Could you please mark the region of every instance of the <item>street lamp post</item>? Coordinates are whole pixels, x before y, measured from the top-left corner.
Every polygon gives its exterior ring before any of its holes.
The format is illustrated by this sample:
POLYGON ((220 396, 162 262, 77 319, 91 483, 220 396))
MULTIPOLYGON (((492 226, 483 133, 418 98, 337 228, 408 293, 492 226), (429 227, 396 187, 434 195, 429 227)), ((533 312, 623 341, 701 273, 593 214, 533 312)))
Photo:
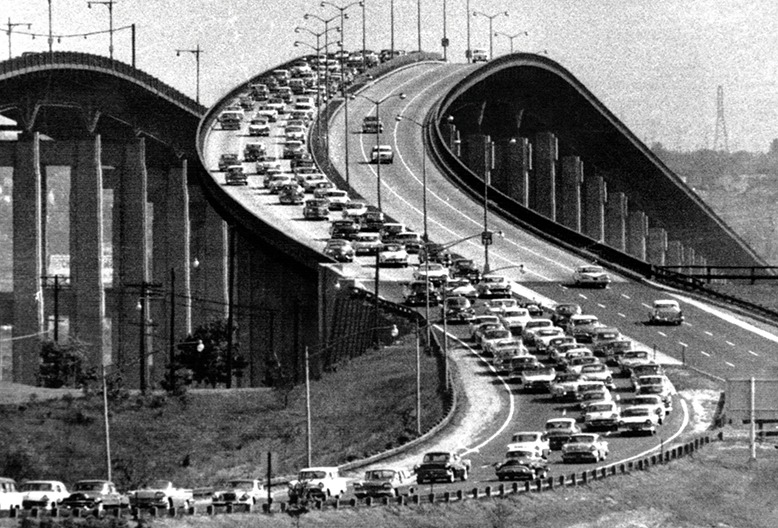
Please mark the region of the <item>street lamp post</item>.
POLYGON ((514 51, 514 43, 513 45, 514 40, 520 36, 527 36, 528 32, 525 31, 512 35, 502 32, 496 31, 498 32, 494 32, 494 36, 503 36, 509 39, 510 45, 510 53, 512 54, 514 51))
POLYGON ((92 0, 88 2, 88 8, 92 9, 92 5, 103 5, 107 6, 109 14, 109 54, 111 59, 113 59, 113 53, 114 49, 113 42, 113 6, 116 0, 92 0))
MULTIPOLYGON (((339 344, 343 341, 365 333, 385 329, 390 329, 390 334, 393 338, 399 336, 399 331, 396 325, 390 325, 392 326, 376 327, 366 329, 344 336, 337 340, 329 343, 325 343, 318 347, 312 355, 309 348, 306 344, 304 351, 304 364, 305 384, 306 406, 306 445, 307 467, 312 467, 312 419, 310 389, 310 361, 311 355, 316 356, 339 344)), ((420 402, 420 386, 419 361, 417 357, 417 402, 420 402)), ((420 411, 420 403, 417 403, 417 415, 420 411)), ((418 357, 418 346, 417 348, 417 355, 418 357)))
POLYGON ((470 0, 466 0, 466 25, 467 45, 465 55, 468 63, 472 62, 471 37, 470 4, 470 0))
POLYGON ((203 52, 198 43, 195 49, 176 49, 176 55, 179 56, 183 53, 190 53, 195 56, 196 68, 196 101, 199 105, 200 101, 200 56, 203 52))
POLYGON ((443 37, 441 42, 443 50, 443 61, 446 62, 447 60, 447 49, 449 44, 447 36, 447 4, 446 0, 443 0, 443 37))
POLYGON ((418 34, 417 41, 417 47, 419 54, 422 50, 421 37, 421 0, 417 0, 417 36, 418 34))
POLYGON ((390 52, 391 54, 390 59, 394 58, 395 40, 394 15, 394 0, 390 0, 390 52))
POLYGON ((12 31, 14 27, 22 26, 26 26, 28 30, 32 27, 30 23, 12 23, 9 16, 7 26, 9 59, 13 58, 12 57, 12 50, 11 39, 12 31))
POLYGON ((307 20, 311 18, 318 20, 324 24, 324 29, 325 43, 324 47, 325 51, 325 102, 329 100, 330 84, 329 80, 330 78, 328 61, 329 61, 328 49, 329 45, 329 23, 341 17, 340 15, 336 15, 328 19, 326 19, 314 14, 306 13, 303 18, 307 20))
POLYGON ((484 180, 483 203, 483 229, 482 242, 484 246, 484 274, 489 273, 489 247, 492 242, 491 234, 488 229, 488 190, 490 185, 491 173, 494 168, 494 142, 486 135, 484 142, 484 162, 485 166, 483 180, 484 180))
MULTIPOLYGON (((307 28, 298 26, 293 30, 297 33, 303 31, 308 32, 316 38, 316 45, 315 47, 307 43, 299 41, 294 41, 294 46, 298 47, 301 45, 306 46, 314 50, 317 54, 317 62, 323 48, 320 44, 320 37, 324 35, 328 31, 341 31, 340 27, 334 27, 318 33, 307 28)), ((317 99, 316 97, 317 112, 316 129, 317 137, 321 137, 321 76, 317 73, 316 77, 317 99)))
POLYGON ((493 14, 487 14, 483 12, 479 11, 473 11, 473 16, 483 16, 489 19, 489 35, 490 49, 489 58, 490 60, 494 57, 493 52, 493 38, 494 34, 493 27, 493 19, 499 16, 504 16, 508 17, 509 15, 508 11, 501 12, 493 14))

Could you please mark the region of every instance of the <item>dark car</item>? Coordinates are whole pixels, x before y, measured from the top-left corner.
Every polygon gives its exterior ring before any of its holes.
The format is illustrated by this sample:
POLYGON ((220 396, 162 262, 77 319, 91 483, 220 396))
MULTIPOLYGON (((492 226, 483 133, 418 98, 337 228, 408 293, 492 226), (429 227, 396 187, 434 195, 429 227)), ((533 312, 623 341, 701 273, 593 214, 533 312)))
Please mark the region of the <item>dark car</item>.
POLYGON ((130 503, 128 496, 122 494, 117 491, 115 486, 111 481, 97 480, 83 480, 76 483, 70 495, 59 503, 60 508, 73 509, 99 509, 124 508, 129 507, 130 503))
POLYGON ((429 452, 424 455, 421 464, 416 466, 417 483, 422 484, 426 482, 442 481, 453 482, 457 479, 464 481, 467 480, 471 464, 469 460, 463 460, 457 454, 450 452, 429 452))
POLYGON ((573 315, 578 315, 583 313, 580 305, 575 303, 560 303, 554 308, 554 312, 551 314, 551 318, 555 326, 564 327, 569 319, 573 315))
POLYGON ((456 259, 452 262, 451 269, 451 277, 461 277, 469 279, 472 284, 477 284, 481 279, 481 271, 474 262, 472 259, 456 259))
POLYGON ((495 470, 498 480, 532 480, 544 478, 548 475, 548 461, 533 451, 526 451, 509 451, 506 460, 496 466, 495 470))
POLYGON ((340 238, 350 240, 354 238, 354 235, 360 231, 360 225, 355 221, 351 219, 344 219, 342 220, 336 220, 331 223, 330 233, 332 238, 340 238))

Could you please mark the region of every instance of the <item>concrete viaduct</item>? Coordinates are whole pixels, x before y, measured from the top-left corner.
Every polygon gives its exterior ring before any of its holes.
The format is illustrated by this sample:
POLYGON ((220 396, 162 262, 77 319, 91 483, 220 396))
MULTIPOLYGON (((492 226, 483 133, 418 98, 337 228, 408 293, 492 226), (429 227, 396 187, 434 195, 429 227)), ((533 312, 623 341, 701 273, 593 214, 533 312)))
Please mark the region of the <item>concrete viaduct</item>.
MULTIPOLYGON (((69 272, 58 311, 69 320, 70 332, 90 345, 92 363, 109 362, 121 367, 130 387, 137 384, 138 349, 151 351, 152 379, 161 379, 173 328, 179 341, 196 325, 235 308, 240 343, 248 358, 247 386, 268 383, 268 366, 277 360, 301 369, 301 350, 353 332, 337 322, 364 317, 363 301, 346 299, 334 289, 329 259, 287 237, 282 226, 266 225, 236 204, 207 176, 198 156, 198 124, 214 116, 195 102, 139 70, 107 58, 75 53, 43 53, 0 62, 0 114, 16 122, 17 139, 0 142, 0 168, 11 168, 13 187, 13 291, 0 294, 0 324, 13 325, 13 381, 35 383, 40 336, 50 332, 54 306, 47 243, 47 175, 51 167, 66 167, 70 174, 69 217, 69 272), (104 278, 107 222, 111 225, 112 277, 104 278), (104 212, 104 190, 113 190, 113 209, 109 220, 104 212), (154 323, 138 322, 139 302, 154 323)), ((760 258, 719 219, 571 74, 546 57, 518 54, 499 58, 472 73, 440 100, 427 139, 437 161, 472 194, 481 192, 486 171, 491 175, 490 200, 530 228, 648 276, 656 266, 693 264, 764 265, 760 258)), ((236 87, 220 104, 241 91, 236 87)))

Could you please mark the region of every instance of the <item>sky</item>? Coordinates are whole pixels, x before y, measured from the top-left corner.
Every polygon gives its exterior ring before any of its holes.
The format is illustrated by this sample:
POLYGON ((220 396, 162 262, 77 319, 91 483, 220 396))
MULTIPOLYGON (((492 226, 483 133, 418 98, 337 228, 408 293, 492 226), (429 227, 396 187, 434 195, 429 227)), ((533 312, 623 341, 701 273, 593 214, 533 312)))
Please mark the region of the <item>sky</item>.
MULTIPOLYGON (((449 62, 464 62, 469 18, 472 48, 490 48, 489 19, 482 15, 497 15, 492 19, 494 32, 519 36, 513 39, 514 51, 546 54, 573 74, 648 145, 659 142, 669 149, 688 150, 713 147, 717 120, 717 86, 724 88, 724 114, 730 150, 767 151, 772 140, 778 137, 778 9, 778 2, 770 0, 394 0, 394 48, 412 51, 418 48, 417 9, 422 6, 422 50, 442 52, 444 1, 449 62)), ((194 53, 175 54, 177 49, 191 50, 201 46, 201 102, 209 107, 236 85, 293 57, 312 52, 308 47, 293 47, 296 39, 315 45, 315 38, 305 31, 294 33, 298 25, 320 33, 325 24, 306 13, 326 19, 336 17, 328 27, 339 26, 339 9, 310 0, 117 0, 112 8, 114 29, 136 24, 136 66, 194 98, 196 89, 196 65, 194 53)), ((33 25, 12 27, 11 54, 48 50, 47 38, 22 35, 22 31, 48 35, 50 4, 54 51, 76 51, 108 55, 108 34, 57 40, 56 36, 108 30, 109 22, 108 3, 83 0, 0 0, 0 28, 7 30, 7 23, 33 25)), ((367 49, 380 50, 391 46, 390 0, 365 0, 367 49)), ((346 50, 362 49, 362 7, 353 5, 347 9, 343 40, 346 50)), ((123 29, 114 32, 114 59, 131 63, 131 31, 123 29)), ((495 56, 510 52, 508 36, 493 36, 495 56)), ((0 60, 9 56, 7 31, 2 32, 0 60)), ((335 0, 331 3, 344 7, 356 1, 335 0)))

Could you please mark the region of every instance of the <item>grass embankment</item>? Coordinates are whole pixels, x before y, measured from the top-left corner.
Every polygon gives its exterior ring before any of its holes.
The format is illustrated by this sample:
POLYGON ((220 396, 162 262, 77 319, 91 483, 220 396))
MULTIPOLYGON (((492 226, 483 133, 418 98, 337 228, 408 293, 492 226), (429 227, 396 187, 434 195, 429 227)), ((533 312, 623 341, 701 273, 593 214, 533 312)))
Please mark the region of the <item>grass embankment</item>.
MULTIPOLYGON (((132 488, 150 478, 167 478, 183 486, 213 486, 233 477, 265 477, 266 452, 275 453, 275 475, 291 474, 306 464, 306 419, 304 386, 297 386, 289 396, 288 408, 284 406, 284 395, 270 389, 206 390, 188 391, 182 398, 156 394, 143 397, 137 394, 110 404, 111 447, 113 458, 113 478, 122 489, 132 488)), ((403 345, 373 350, 311 383, 313 463, 319 465, 339 464, 394 447, 415 435, 415 352, 412 336, 404 338, 403 345)), ((65 397, 50 401, 33 400, 20 404, 0 406, 0 432, 3 438, 0 454, 2 477, 59 479, 67 483, 86 478, 100 478, 106 475, 101 395, 96 394, 82 398, 65 397)), ((444 411, 439 394, 436 360, 422 353, 422 423, 425 431, 442 418, 444 411)))

